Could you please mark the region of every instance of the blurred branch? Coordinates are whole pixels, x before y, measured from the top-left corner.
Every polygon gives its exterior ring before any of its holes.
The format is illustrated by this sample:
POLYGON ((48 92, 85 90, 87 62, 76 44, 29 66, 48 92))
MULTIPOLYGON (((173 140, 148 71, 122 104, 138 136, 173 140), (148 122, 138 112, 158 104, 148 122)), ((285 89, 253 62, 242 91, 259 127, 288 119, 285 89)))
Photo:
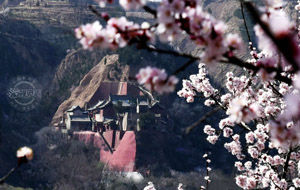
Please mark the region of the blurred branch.
MULTIPOLYGON (((236 57, 228 56, 224 56, 228 59, 227 60, 223 60, 223 62, 231 64, 242 67, 246 68, 255 72, 258 72, 261 68, 251 64, 245 62, 236 57)), ((262 68, 264 69, 269 73, 276 72, 276 74, 274 78, 282 82, 284 82, 290 85, 291 83, 292 85, 292 80, 289 78, 281 75, 282 70, 275 68, 262 68)))
POLYGON ((157 18, 157 11, 154 9, 148 6, 144 6, 143 9, 147 12, 151 14, 156 18, 157 18))
POLYGON ((257 9, 255 8, 251 2, 241 0, 242 3, 243 1, 245 5, 251 14, 254 20, 255 21, 259 24, 266 34, 273 42, 283 55, 288 62, 293 66, 294 70, 299 70, 299 67, 297 63, 294 59, 294 53, 295 53, 292 48, 293 48, 293 44, 291 40, 291 35, 284 36, 280 38, 276 38, 273 34, 269 27, 268 28, 267 24, 262 21, 257 9))
POLYGON ((165 54, 173 55, 175 56, 179 56, 187 58, 195 59, 196 60, 200 60, 200 57, 196 57, 192 55, 184 53, 182 53, 175 51, 162 49, 158 49, 153 46, 145 45, 141 47, 149 51, 154 52, 165 54))
POLYGON ((241 4, 241 11, 244 23, 244 24, 246 31, 249 43, 250 42, 252 42, 251 39, 248 28, 245 17, 244 10, 243 2, 241 0, 240 6, 241 4))
MULTIPOLYGON (((228 59, 226 60, 222 60, 223 63, 227 63, 235 65, 241 67, 251 70, 255 72, 258 72, 261 68, 246 62, 236 57, 225 54, 224 57, 228 59)), ((146 50, 159 53, 172 55, 177 56, 193 59, 189 61, 196 60, 201 60, 201 58, 189 54, 183 53, 178 52, 170 50, 158 49, 153 46, 145 45, 143 45, 142 48, 146 49, 146 50)), ((292 82, 290 78, 286 77, 281 75, 282 70, 281 69, 273 68, 262 68, 265 69, 268 73, 276 72, 276 76, 274 78, 282 82, 284 82, 288 84, 292 84, 292 82)), ((184 64, 184 68, 185 67, 193 63, 186 63, 186 66, 184 64)), ((179 70, 175 73, 177 74, 183 70, 179 70)))
POLYGON ((101 18, 102 18, 102 17, 101 13, 96 10, 97 9, 92 6, 92 5, 88 5, 89 8, 92 12, 93 13, 97 16, 101 18))

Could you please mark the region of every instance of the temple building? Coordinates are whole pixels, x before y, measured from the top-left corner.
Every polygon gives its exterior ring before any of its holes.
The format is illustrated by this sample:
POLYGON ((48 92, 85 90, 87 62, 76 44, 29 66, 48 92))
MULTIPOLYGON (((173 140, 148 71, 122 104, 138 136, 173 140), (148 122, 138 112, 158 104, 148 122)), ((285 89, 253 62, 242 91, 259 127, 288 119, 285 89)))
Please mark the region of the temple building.
POLYGON ((60 125, 64 132, 83 131, 103 132, 110 130, 129 131, 152 130, 160 130, 164 131, 169 121, 169 113, 160 105, 158 101, 155 101, 139 88, 126 82, 103 82, 93 96, 90 101, 86 103, 84 108, 75 105, 66 110, 60 125))

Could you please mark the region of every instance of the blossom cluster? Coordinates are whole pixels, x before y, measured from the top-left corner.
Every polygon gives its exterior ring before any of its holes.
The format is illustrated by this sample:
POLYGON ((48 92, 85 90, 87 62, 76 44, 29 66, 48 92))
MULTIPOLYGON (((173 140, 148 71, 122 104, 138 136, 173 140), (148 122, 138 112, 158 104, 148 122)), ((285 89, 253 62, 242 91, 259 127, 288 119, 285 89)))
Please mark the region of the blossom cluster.
MULTIPOLYGON (((144 23, 140 25, 133 22, 129 21, 124 17, 118 18, 108 18, 108 15, 103 16, 107 22, 106 26, 102 26, 99 21, 81 26, 75 29, 75 33, 84 49, 92 49, 96 47, 99 47, 103 49, 114 49, 135 43, 141 47, 145 46, 149 43, 154 44, 156 40, 156 35, 162 41, 172 41, 180 35, 188 35, 193 42, 200 47, 204 47, 204 50, 200 57, 203 62, 213 68, 217 65, 217 61, 220 61, 224 56, 230 52, 230 55, 232 55, 233 50, 240 49, 243 43, 239 35, 231 33, 225 36, 226 26, 222 21, 217 20, 209 14, 205 12, 202 8, 196 1, 182 0, 175 0, 171 1, 167 0, 163 0, 154 14, 157 24, 151 25, 148 23, 144 23)), ((138 9, 146 5, 146 0, 120 0, 119 2, 122 7, 126 10, 138 9)), ((102 7, 111 2, 111 0, 98 0, 99 5, 102 7)))
POLYGON ((88 49, 92 50, 93 48, 98 47, 105 49, 109 48, 111 49, 115 49, 119 47, 124 47, 134 39, 138 38, 145 42, 153 40, 153 33, 149 30, 150 26, 147 22, 141 24, 141 26, 133 22, 129 21, 124 17, 118 18, 112 18, 108 19, 106 27, 102 26, 99 21, 95 21, 94 23, 83 25, 75 29, 76 38, 80 40, 80 42, 84 49, 88 49))
MULTIPOLYGON (((224 143, 224 147, 240 161, 235 162, 235 166, 239 172, 236 178, 237 185, 244 189, 255 189, 259 188, 276 189, 295 189, 300 187, 300 181, 298 177, 300 173, 299 151, 298 148, 300 144, 300 124, 299 120, 300 114, 299 78, 298 65, 300 64, 298 42, 295 37, 294 24, 283 10, 284 2, 278 1, 274 2, 270 0, 265 2, 265 7, 261 9, 263 13, 261 19, 265 25, 269 28, 273 37, 281 43, 283 39, 287 40, 289 45, 287 48, 293 53, 292 62, 283 57, 279 48, 266 33, 259 24, 254 27, 258 42, 258 51, 250 42, 250 54, 252 58, 246 62, 258 68, 256 72, 248 71, 243 75, 236 76, 231 71, 226 74, 227 80, 225 85, 226 89, 223 95, 219 91, 214 89, 209 81, 208 75, 205 71, 203 63, 198 66, 201 68, 197 74, 191 75, 189 80, 182 81, 183 88, 177 93, 181 97, 186 98, 187 102, 192 102, 199 93, 204 95, 207 99, 204 104, 207 106, 219 106, 225 110, 227 116, 220 121, 217 129, 209 125, 204 125, 204 133, 208 135, 207 140, 214 145, 222 134, 228 141, 224 143), (275 79, 276 75, 285 76, 293 81, 292 85, 275 79), (246 131, 244 138, 239 134, 242 131, 246 131)), ((296 10, 300 10, 300 5, 296 5, 296 10)))
POLYGON ((170 76, 168 77, 164 69, 162 69, 162 70, 155 67, 149 67, 148 65, 148 67, 140 69, 139 73, 136 76, 137 80, 139 84, 144 85, 145 88, 151 91, 153 91, 153 90, 160 94, 172 92, 175 90, 175 86, 178 82, 178 79, 174 76, 170 76))
MULTIPOLYGON (((198 73, 190 75, 188 79, 182 81, 182 89, 177 92, 180 97, 185 98, 188 103, 194 102, 195 98, 200 94, 206 98, 204 105, 210 107, 221 107, 226 115, 218 123, 204 126, 204 132, 207 136, 207 140, 212 144, 217 143, 222 135, 225 139, 224 148, 237 159, 235 166, 239 172, 236 178, 237 185, 244 189, 255 189, 259 188, 272 189, 287 189, 291 190, 300 187, 300 153, 299 149, 300 141, 300 65, 299 30, 296 25, 283 9, 287 4, 282 0, 264 0, 264 7, 260 7, 257 12, 259 23, 253 27, 257 40, 257 48, 249 41, 250 58, 241 65, 245 69, 243 73, 236 74, 232 72, 227 72, 223 90, 216 89, 211 82, 207 69, 215 68, 220 60, 233 60, 235 50, 240 49, 243 45, 241 38, 236 34, 226 34, 226 25, 203 10, 201 6, 194 0, 162 0, 156 11, 151 11, 156 20, 152 26, 148 23, 139 24, 129 21, 124 17, 118 18, 106 18, 106 26, 102 26, 99 21, 81 26, 75 30, 76 36, 85 49, 92 49, 96 47, 114 49, 135 43, 144 47, 149 47, 156 42, 156 37, 162 41, 170 42, 174 40, 180 35, 184 34, 199 47, 203 48, 202 53, 196 58, 201 60, 199 66, 198 73)), ((178 80, 175 76, 168 76, 164 70, 151 67, 141 68, 136 76, 138 83, 145 86, 148 90, 155 91, 161 94, 174 91, 178 80)), ((121 6, 126 10, 136 9, 147 6, 145 0, 120 0, 121 6)), ((111 4, 111 0, 98 0, 100 6, 104 6, 107 2, 111 4)), ((155 189, 153 183, 149 183, 145 189, 155 189)), ((300 0, 295 8, 300 13, 300 0)), ((206 175, 206 181, 211 180, 206 175)))
POLYGON ((161 4, 158 9, 157 15, 159 24, 157 28, 157 33, 162 41, 172 41, 179 35, 183 33, 189 35, 190 39, 196 43, 200 47, 206 47, 201 56, 202 61, 207 64, 212 66, 216 66, 216 62, 222 58, 225 53, 232 49, 238 49, 242 46, 242 41, 240 37, 236 34, 229 34, 225 36, 226 25, 222 21, 218 21, 209 14, 203 11, 202 7, 195 2, 179 0, 167 1, 169 0, 163 0, 161 4))
MULTIPOLYGON (((203 95, 207 98, 212 97, 219 92, 215 89, 213 87, 210 82, 209 78, 207 76, 208 73, 205 67, 205 64, 201 63, 200 65, 199 63, 199 70, 198 74, 192 75, 190 76, 190 80, 183 80, 182 82, 183 88, 179 91, 176 93, 181 97, 187 98, 185 99, 190 103, 194 101, 194 97, 196 96, 197 92, 199 93, 203 93, 203 95)), ((206 103, 211 105, 215 103, 214 101, 210 101, 210 103, 206 103)))

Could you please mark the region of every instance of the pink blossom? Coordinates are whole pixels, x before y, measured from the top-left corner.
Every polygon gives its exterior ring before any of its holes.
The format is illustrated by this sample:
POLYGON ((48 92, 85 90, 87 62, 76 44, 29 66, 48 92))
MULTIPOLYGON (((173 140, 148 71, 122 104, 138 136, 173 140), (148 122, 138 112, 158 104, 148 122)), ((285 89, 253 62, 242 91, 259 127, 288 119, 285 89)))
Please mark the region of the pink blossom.
POLYGON ((242 40, 239 35, 230 33, 230 35, 229 33, 226 37, 226 42, 229 47, 235 49, 240 49, 242 45, 242 40))
POLYGON ((227 127, 225 127, 223 131, 223 136, 226 137, 231 137, 229 136, 233 135, 233 130, 231 128, 227 127))
POLYGON ((236 184, 240 187, 244 189, 248 187, 246 186, 247 184, 247 176, 240 175, 236 177, 236 184))
POLYGON ((254 143, 255 137, 254 133, 252 132, 250 132, 246 134, 246 142, 249 143, 254 143))
POLYGON ((300 179, 299 178, 295 178, 294 180, 293 178, 293 183, 296 188, 299 188, 300 186, 300 179))
POLYGON ((156 189, 153 183, 152 182, 148 182, 148 185, 146 187, 145 186, 143 190, 156 190, 156 189))
POLYGON ((212 100, 209 99, 205 101, 204 104, 204 105, 209 106, 211 106, 215 104, 215 102, 216 101, 212 100))
POLYGON ((259 155, 258 149, 252 146, 251 145, 248 149, 248 152, 252 158, 257 159, 259 155))
POLYGON ((239 161, 237 162, 235 162, 235 167, 239 170, 237 171, 242 171, 246 169, 244 168, 242 163, 239 161))
POLYGON ((75 33, 77 38, 80 39, 80 43, 81 43, 84 49, 93 49, 93 47, 98 46, 99 46, 102 48, 106 48, 110 47, 110 44, 109 44, 112 39, 109 38, 109 35, 107 35, 106 30, 101 30, 103 29, 102 25, 100 25, 99 21, 95 21, 94 23, 90 24, 83 25, 80 27, 75 29, 75 33))
POLYGON ((126 10, 136 10, 140 8, 144 5, 146 4, 146 0, 119 0, 120 5, 126 10))
POLYGON ((177 190, 185 190, 183 188, 183 184, 182 183, 178 183, 180 184, 178 185, 177 190))
POLYGON ((250 170, 252 167, 252 163, 249 161, 247 161, 244 165, 247 170, 250 170))
POLYGON ((207 137, 208 142, 212 144, 215 144, 217 142, 218 138, 218 136, 216 135, 211 135, 207 137))
POLYGON ((24 146, 26 147, 23 147, 18 149, 16 154, 17 158, 21 158, 25 157, 27 161, 29 161, 33 159, 33 150, 31 148, 24 146))
POLYGON ((238 97, 234 99, 230 102, 227 112, 227 114, 230 115, 230 120, 234 122, 239 123, 242 121, 248 122, 249 121, 253 118, 254 114, 248 109, 245 107, 248 105, 248 101, 243 97, 238 97))
POLYGON ((247 180, 247 186, 246 184, 247 189, 254 189, 256 186, 256 179, 253 177, 248 177, 247 180))
POLYGON ((209 125, 205 125, 204 128, 204 133, 208 134, 209 135, 214 135, 215 133, 215 129, 213 128, 209 125))
POLYGON ((175 85, 177 84, 178 80, 175 76, 172 76, 168 77, 165 71, 166 70, 161 70, 157 68, 153 67, 145 67, 147 68, 142 68, 136 76, 138 83, 142 85, 149 90, 153 90, 160 94, 172 92, 175 90, 175 85))
POLYGON ((105 7, 107 3, 111 3, 114 1, 110 0, 96 0, 94 1, 98 3, 100 7, 104 8, 105 7))

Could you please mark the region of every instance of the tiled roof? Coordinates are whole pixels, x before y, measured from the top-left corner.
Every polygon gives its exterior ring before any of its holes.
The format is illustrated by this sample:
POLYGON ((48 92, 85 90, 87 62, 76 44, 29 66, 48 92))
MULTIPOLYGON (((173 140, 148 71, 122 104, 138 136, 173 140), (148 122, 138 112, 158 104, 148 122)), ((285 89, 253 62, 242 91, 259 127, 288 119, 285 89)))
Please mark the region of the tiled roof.
POLYGON ((77 109, 79 109, 83 111, 78 105, 77 106, 73 106, 66 111, 68 112, 72 112, 77 109))
POLYGON ((138 88, 131 84, 127 82, 109 81, 105 82, 102 82, 97 90, 91 99, 89 103, 91 105, 95 105, 100 100, 106 100, 108 99, 110 95, 129 95, 134 97, 140 95, 140 91, 138 88))

